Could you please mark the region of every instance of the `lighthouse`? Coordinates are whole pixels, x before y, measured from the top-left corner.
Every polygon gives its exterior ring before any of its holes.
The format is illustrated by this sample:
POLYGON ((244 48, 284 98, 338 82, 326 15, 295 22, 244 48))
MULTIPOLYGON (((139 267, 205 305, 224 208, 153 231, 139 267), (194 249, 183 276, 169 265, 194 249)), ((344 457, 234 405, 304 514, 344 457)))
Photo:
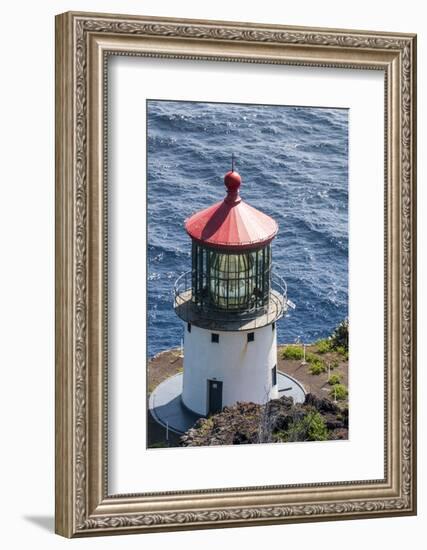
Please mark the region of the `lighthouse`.
POLYGON ((174 310, 182 322, 184 334, 184 351, 181 402, 185 409, 199 417, 217 413, 224 407, 243 401, 263 404, 282 395, 277 368, 277 323, 293 304, 287 299, 287 289, 284 280, 273 271, 272 245, 278 230, 278 223, 271 217, 245 202, 241 196, 242 178, 234 169, 234 161, 231 170, 225 174, 224 181, 226 192, 224 199, 190 216, 184 223, 186 232, 191 240, 191 269, 178 278, 174 287, 174 310))

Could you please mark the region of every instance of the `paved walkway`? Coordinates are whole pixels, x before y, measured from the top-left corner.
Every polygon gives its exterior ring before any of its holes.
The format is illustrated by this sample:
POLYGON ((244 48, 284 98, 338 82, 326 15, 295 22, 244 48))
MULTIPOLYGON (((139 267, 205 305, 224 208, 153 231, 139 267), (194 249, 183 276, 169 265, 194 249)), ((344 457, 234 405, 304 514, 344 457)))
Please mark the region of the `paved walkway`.
MULTIPOLYGON (((200 417, 196 414, 191 412, 183 405, 181 400, 183 377, 182 372, 168 378, 158 385, 151 394, 149 400, 149 410, 154 418, 158 423, 176 433, 182 434, 188 430, 200 417)), ((295 403, 305 401, 305 392, 303 386, 295 379, 279 371, 278 376, 279 395, 293 397, 295 403)))

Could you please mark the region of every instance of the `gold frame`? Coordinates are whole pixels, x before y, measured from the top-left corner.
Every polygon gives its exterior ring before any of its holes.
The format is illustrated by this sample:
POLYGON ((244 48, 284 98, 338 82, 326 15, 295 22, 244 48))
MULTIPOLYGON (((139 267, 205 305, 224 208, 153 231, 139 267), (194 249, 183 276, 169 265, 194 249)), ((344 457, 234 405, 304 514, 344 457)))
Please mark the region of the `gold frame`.
POLYGON ((67 537, 187 529, 193 529, 416 514, 416 394, 415 390, 416 332, 416 240, 415 193, 416 35, 409 34, 305 28, 230 22, 187 20, 71 12, 56 16, 56 511, 56 532, 67 537), (385 476, 383 480, 286 486, 108 496, 106 472, 106 290, 104 270, 106 259, 105 208, 106 102, 106 58, 110 54, 300 65, 322 67, 366 68, 385 72, 386 261, 385 270, 386 383, 385 476))

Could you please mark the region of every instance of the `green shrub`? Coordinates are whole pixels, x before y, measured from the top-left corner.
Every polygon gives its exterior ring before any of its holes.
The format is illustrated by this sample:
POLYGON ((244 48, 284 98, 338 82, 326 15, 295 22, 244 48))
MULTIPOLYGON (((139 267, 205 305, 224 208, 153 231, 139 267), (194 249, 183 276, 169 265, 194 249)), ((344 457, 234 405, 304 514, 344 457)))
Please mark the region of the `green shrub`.
POLYGON ((309 411, 304 417, 293 422, 290 426, 287 432, 287 441, 322 441, 327 440, 328 433, 326 425, 324 420, 320 413, 316 411, 309 411))
POLYGON ((310 373, 314 375, 318 375, 326 371, 327 369, 326 365, 325 364, 322 360, 318 359, 315 361, 311 362, 309 369, 310 373))
POLYGON ((288 442, 288 436, 287 432, 283 431, 284 430, 279 430, 274 433, 274 437, 273 441, 276 442, 288 442))
POLYGON ((309 353, 306 353, 306 360, 308 363, 312 363, 317 362, 322 360, 315 354, 311 352, 307 352, 309 353))
POLYGON ((339 367, 339 362, 335 360, 335 361, 332 362, 330 366, 331 370, 333 370, 339 367))
POLYGON ((331 349, 330 339, 321 339, 316 342, 317 350, 318 353, 323 354, 329 352, 331 349))
POLYGON ((283 349, 282 354, 282 358, 286 359, 290 359, 297 360, 303 359, 303 350, 301 346, 297 345, 288 345, 283 349))
POLYGON ((334 385, 333 385, 330 391, 330 395, 333 399, 340 400, 344 400, 346 399, 348 395, 348 391, 345 385, 339 383, 334 385))
POLYGON ((332 334, 330 340, 332 349, 338 351, 338 348, 343 348, 348 353, 349 326, 349 325, 348 319, 343 320, 336 328, 332 334))
POLYGON ((346 350, 344 346, 338 346, 335 350, 338 354, 342 355, 347 361, 348 358, 348 350, 346 350))
POLYGON ((328 381, 329 384, 333 386, 334 385, 340 384, 341 380, 341 375, 337 374, 332 374, 334 375, 331 375, 328 381))

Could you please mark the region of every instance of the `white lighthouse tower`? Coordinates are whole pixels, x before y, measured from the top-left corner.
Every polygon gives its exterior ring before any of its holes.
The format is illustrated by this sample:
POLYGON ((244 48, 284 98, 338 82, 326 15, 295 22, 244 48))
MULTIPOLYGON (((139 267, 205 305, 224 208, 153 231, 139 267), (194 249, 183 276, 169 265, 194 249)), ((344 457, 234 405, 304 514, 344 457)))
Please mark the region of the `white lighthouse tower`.
POLYGON ((233 167, 224 177, 227 194, 223 200, 193 215, 185 221, 185 228, 192 241, 192 265, 190 271, 180 276, 175 285, 175 311, 182 320, 184 327, 184 368, 181 399, 184 406, 200 417, 218 412, 225 406, 232 405, 239 401, 253 402, 261 404, 279 397, 276 324, 292 303, 287 300, 286 284, 279 276, 272 273, 272 242, 279 229, 275 220, 246 203, 240 196, 241 178, 233 167))

